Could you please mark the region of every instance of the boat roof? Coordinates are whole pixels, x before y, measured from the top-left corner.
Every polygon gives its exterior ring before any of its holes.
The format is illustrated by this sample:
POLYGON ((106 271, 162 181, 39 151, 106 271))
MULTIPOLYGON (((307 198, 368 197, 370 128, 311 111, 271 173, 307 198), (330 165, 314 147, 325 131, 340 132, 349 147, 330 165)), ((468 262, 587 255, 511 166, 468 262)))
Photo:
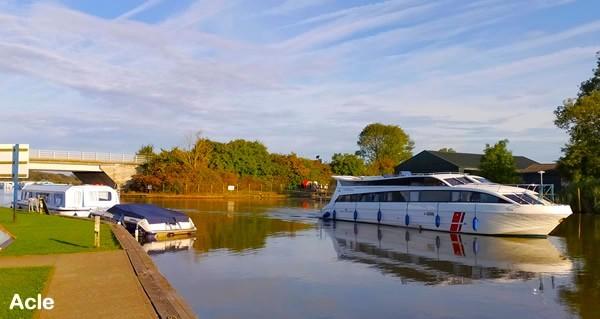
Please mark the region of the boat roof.
POLYGON ((149 204, 117 204, 107 210, 114 215, 113 219, 119 220, 123 216, 145 219, 150 223, 168 223, 185 222, 189 221, 189 217, 183 213, 149 204))
POLYGON ((340 175, 336 175, 332 176, 335 180, 350 181, 354 181, 358 182, 363 181, 372 181, 379 180, 394 179, 416 177, 436 177, 441 179, 446 178, 460 177, 467 176, 472 176, 467 174, 452 172, 426 173, 412 173, 408 172, 399 175, 379 176, 358 176, 340 175))

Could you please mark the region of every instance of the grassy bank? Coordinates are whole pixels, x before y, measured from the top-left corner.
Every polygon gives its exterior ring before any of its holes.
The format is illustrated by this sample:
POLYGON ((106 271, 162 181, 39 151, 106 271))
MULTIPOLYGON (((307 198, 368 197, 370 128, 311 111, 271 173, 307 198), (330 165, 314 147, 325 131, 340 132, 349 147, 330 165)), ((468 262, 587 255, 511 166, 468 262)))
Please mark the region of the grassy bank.
POLYGON ((78 252, 95 251, 118 249, 119 246, 110 229, 107 225, 101 225, 101 247, 97 248, 93 247, 94 236, 93 229, 93 221, 88 219, 79 219, 33 213, 17 213, 17 219, 16 223, 12 223, 12 210, 7 208, 0 208, 0 224, 10 232, 15 238, 14 242, 4 249, 0 251, 0 256, 9 256, 43 254, 74 253, 78 252))
POLYGON ((29 310, 19 310, 21 309, 8 310, 14 294, 18 293, 22 297, 33 297, 42 294, 52 269, 51 267, 25 267, 23 268, 0 268, 0 318, 33 318, 35 311, 29 310))

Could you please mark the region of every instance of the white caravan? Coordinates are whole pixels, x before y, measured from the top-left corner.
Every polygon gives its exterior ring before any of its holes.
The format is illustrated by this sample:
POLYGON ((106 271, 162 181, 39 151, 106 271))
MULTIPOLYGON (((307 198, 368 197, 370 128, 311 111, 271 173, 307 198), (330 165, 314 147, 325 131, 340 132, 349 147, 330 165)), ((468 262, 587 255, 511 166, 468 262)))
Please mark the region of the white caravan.
POLYGON ((21 191, 20 198, 17 204, 19 208, 27 209, 30 198, 44 198, 49 211, 55 213, 67 216, 84 217, 88 217, 92 214, 102 212, 119 203, 119 195, 113 188, 101 185, 76 185, 54 184, 31 184, 23 187, 21 191))

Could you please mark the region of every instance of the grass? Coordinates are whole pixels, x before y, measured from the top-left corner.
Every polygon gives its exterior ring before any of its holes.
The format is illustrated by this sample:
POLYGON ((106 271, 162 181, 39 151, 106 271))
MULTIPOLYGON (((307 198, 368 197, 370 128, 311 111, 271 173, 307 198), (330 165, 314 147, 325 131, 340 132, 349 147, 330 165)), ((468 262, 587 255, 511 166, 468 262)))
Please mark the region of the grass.
POLYGON ((32 297, 36 297, 39 293, 44 297, 43 291, 52 269, 51 267, 26 267, 22 268, 0 268, 0 318, 32 318, 36 310, 24 310, 16 309, 10 310, 9 307, 14 294, 18 293, 22 299, 32 297))
POLYGON ((71 218, 33 213, 17 213, 17 223, 12 223, 12 210, 7 208, 0 208, 0 224, 14 236, 15 240, 7 247, 0 251, 0 256, 9 256, 87 252, 118 249, 119 245, 108 225, 101 224, 101 247, 94 249, 94 224, 92 220, 71 218))

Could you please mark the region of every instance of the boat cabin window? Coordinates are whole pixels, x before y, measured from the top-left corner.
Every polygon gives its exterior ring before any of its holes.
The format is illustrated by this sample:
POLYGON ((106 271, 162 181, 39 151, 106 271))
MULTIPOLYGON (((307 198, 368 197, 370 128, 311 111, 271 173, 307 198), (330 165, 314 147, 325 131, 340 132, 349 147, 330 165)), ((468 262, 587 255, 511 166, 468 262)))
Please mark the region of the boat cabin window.
POLYGON ((380 194, 378 193, 364 193, 366 194, 361 194, 360 198, 360 202, 379 202, 380 200, 380 194))
POLYGON ((492 203, 506 203, 508 202, 496 196, 490 194, 477 192, 467 191, 462 191, 460 192, 456 191, 451 193, 451 202, 469 202, 492 203))
POLYGON ((449 202, 450 200, 451 192, 449 191, 422 191, 420 192, 419 201, 422 202, 449 202))
MULTIPOLYGON (((422 202, 466 202, 489 203, 508 203, 507 201, 496 196, 490 194, 471 191, 454 191, 432 190, 423 190, 421 191, 396 191, 341 195, 337 197, 336 202, 422 202)), ((521 199, 525 204, 525 201, 521 199)), ((515 194, 510 194, 515 196, 515 194)))

